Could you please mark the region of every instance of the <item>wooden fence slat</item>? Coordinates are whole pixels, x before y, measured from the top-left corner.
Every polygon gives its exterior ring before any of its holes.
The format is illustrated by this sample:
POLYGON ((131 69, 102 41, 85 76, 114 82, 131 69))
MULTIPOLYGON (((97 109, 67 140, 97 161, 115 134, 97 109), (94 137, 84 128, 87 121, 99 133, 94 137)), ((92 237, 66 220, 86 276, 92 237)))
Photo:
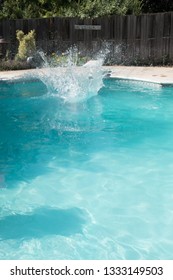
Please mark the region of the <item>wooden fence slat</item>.
POLYGON ((170 36, 169 51, 169 58, 172 63, 173 63, 173 13, 171 13, 171 21, 170 36))
POLYGON ((162 14, 158 13, 157 15, 156 13, 156 27, 157 25, 155 36, 155 40, 156 38, 155 42, 156 46, 155 44, 155 56, 156 62, 160 60, 161 58, 162 60, 163 52, 163 28, 164 18, 164 14, 162 14))
POLYGON ((136 17, 133 15, 129 15, 127 18, 127 53, 128 57, 127 58, 129 61, 129 63, 131 59, 133 60, 135 56, 135 38, 136 34, 135 30, 136 24, 136 17))
POLYGON ((163 37, 168 37, 170 36, 171 26, 171 13, 169 12, 170 13, 165 13, 164 16, 163 31, 163 37))
POLYGON ((92 22, 94 26, 95 25, 96 25, 101 27, 101 29, 100 30, 92 30, 92 41, 95 41, 100 39, 100 37, 102 26, 102 23, 100 18, 95 18, 95 20, 94 18, 92 22))
MULTIPOLYGON (((91 46, 92 38, 92 34, 91 30, 84 30, 84 41, 85 47, 86 45, 89 49, 91 46)), ((92 19, 84 19, 84 25, 92 25, 92 19)))
POLYGON ((122 17, 120 16, 114 16, 114 40, 116 44, 120 44, 122 41, 122 17))
POLYGON ((144 61, 146 61, 147 60, 149 55, 148 52, 148 19, 147 21, 148 17, 147 15, 142 15, 141 18, 141 36, 140 40, 141 38, 140 47, 140 59, 144 61))

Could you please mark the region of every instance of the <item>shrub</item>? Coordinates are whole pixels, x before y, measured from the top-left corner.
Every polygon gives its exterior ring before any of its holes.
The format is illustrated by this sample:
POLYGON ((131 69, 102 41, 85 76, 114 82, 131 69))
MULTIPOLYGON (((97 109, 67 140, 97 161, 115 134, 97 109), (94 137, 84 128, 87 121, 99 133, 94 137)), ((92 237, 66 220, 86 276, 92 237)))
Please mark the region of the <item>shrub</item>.
POLYGON ((12 60, 4 61, 6 60, 1 60, 0 63, 0 71, 4 71, 17 70, 21 70, 34 68, 25 61, 18 61, 12 60))
POLYGON ((36 48, 35 35, 36 37, 35 30, 31 30, 28 34, 25 35, 23 31, 17 29, 16 34, 17 39, 19 42, 18 52, 15 58, 20 61, 24 61, 28 58, 26 57, 33 56, 35 54, 36 48))

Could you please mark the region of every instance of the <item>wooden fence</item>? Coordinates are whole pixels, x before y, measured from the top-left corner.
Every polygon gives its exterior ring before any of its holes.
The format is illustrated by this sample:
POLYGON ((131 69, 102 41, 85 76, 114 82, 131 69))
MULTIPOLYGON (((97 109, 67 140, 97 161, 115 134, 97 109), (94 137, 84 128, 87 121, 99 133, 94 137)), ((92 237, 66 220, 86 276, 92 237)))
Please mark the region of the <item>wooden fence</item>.
POLYGON ((22 30, 26 33, 35 28, 36 36, 37 48, 45 52, 49 53, 58 51, 63 52, 71 46, 76 45, 79 50, 84 53, 88 51, 91 53, 100 50, 104 42, 106 41, 111 51, 109 59, 114 63, 122 63, 126 64, 135 63, 159 63, 163 64, 169 63, 173 64, 173 12, 168 13, 146 14, 138 16, 133 15, 123 16, 114 15, 114 16, 91 19, 65 18, 31 19, 7 20, 0 20, 0 35, 8 41, 8 48, 13 55, 16 53, 18 43, 16 40, 16 30, 18 29, 22 30))

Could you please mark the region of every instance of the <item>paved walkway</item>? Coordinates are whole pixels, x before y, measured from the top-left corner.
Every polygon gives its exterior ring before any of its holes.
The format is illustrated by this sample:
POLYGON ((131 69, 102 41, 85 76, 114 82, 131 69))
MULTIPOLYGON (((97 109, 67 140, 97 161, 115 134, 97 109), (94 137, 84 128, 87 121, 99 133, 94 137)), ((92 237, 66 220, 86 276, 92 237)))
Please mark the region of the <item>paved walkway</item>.
MULTIPOLYGON (((127 66, 103 66, 104 70, 108 70, 111 71, 110 77, 115 78, 128 79, 144 81, 156 83, 163 85, 172 85, 173 87, 173 67, 147 67, 127 66)), ((29 76, 34 76, 35 71, 36 72, 40 70, 19 70, 17 71, 1 71, 0 74, 0 80, 17 79, 18 79, 29 76)))

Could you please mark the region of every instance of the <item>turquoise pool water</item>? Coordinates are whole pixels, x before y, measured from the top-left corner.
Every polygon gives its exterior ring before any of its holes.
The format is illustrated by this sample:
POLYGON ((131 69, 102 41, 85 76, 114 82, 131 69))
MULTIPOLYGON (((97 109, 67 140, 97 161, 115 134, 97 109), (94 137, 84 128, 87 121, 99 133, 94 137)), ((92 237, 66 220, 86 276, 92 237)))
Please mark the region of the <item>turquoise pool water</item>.
POLYGON ((118 81, 107 79, 100 90, 79 101, 75 99, 71 102, 49 91, 41 81, 29 82, 7 83, 1 81, 0 88, 0 237, 0 259, 173 259, 173 119, 173 89, 138 83, 118 81))

